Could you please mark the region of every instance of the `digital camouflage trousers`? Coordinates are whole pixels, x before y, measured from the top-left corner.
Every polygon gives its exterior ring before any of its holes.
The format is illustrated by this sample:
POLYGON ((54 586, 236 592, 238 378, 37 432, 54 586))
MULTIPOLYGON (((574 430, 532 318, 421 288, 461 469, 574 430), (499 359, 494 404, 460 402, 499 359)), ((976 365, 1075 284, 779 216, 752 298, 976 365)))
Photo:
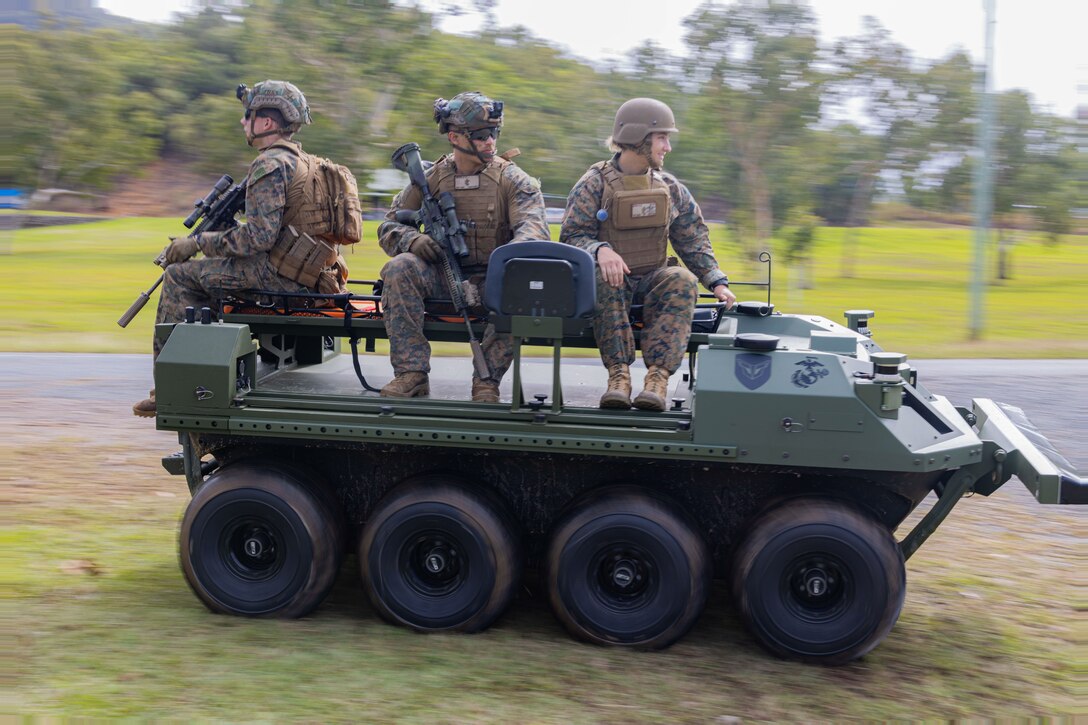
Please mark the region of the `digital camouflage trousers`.
POLYGON ((660 366, 672 373, 679 368, 686 352, 698 293, 697 280, 693 274, 681 266, 659 268, 640 277, 626 277, 624 287, 613 288, 602 279, 598 266, 594 333, 605 367, 621 363, 629 365, 635 361, 635 344, 630 319, 632 305, 642 305, 642 327, 640 343, 646 367, 660 366))
MULTIPOLYGON (((156 323, 184 321, 186 307, 191 306, 197 309, 197 319, 201 307, 208 306, 215 310, 221 300, 230 294, 239 294, 253 300, 260 298, 255 290, 267 290, 277 292, 306 292, 308 288, 279 275, 271 265, 266 254, 249 257, 203 258, 169 265, 166 270, 158 306, 156 323)), ((157 357, 165 341, 155 336, 152 353, 157 357)))
MULTIPOLYGON (((396 375, 409 372, 429 373, 431 348, 423 332, 425 299, 450 299, 450 294, 440 266, 428 263, 411 253, 403 253, 394 257, 384 265, 380 274, 383 281, 382 302, 384 322, 390 344, 390 362, 396 375)), ((512 335, 496 332, 493 324, 487 324, 481 342, 481 347, 493 380, 498 383, 511 365, 513 354, 512 335)), ((482 295, 483 280, 472 277, 472 281, 482 295)), ((483 308, 470 308, 470 313, 483 314, 483 308)))

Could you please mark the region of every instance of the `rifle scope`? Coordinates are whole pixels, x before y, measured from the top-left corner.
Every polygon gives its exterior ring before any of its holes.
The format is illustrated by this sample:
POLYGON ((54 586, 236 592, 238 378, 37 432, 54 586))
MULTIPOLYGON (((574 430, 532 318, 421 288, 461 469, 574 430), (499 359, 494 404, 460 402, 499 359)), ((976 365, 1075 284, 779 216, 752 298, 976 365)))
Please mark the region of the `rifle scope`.
POLYGON ((197 221, 234 182, 231 176, 224 174, 203 199, 194 202, 194 209, 187 218, 183 221, 183 225, 187 228, 192 228, 197 221))

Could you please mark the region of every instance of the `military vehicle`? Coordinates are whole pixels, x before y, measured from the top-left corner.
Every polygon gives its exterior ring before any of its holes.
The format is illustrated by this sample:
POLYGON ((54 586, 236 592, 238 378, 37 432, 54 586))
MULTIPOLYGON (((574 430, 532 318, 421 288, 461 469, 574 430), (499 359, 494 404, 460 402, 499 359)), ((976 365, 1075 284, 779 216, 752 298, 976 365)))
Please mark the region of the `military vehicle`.
MULTIPOLYGON (((592 347, 593 261, 583 250, 555 243, 531 242, 501 246, 492 258, 484 301, 491 321, 519 341, 500 403, 472 403, 468 357, 435 359, 429 398, 380 398, 373 384, 391 376, 386 355, 370 353, 384 336, 379 295, 356 293, 316 299, 305 295, 232 302, 218 310, 192 310, 184 322, 156 327, 166 341, 155 367, 159 429, 178 432, 182 450, 162 460, 169 472, 185 476, 192 495, 179 532, 183 575, 199 599, 213 611, 248 616, 299 617, 314 610, 332 586, 346 552, 356 551, 366 594, 382 618, 420 631, 485 629, 507 608, 523 570, 540 571, 555 614, 575 637, 595 643, 660 649, 678 640, 697 620, 714 577, 727 578, 741 619, 767 649, 783 657, 828 664, 844 663, 871 651, 893 627, 905 599, 905 562, 967 493, 990 495, 1014 475, 1044 504, 1084 504, 1088 485, 1019 411, 984 398, 961 408, 927 389, 904 354, 882 350, 870 336, 868 310, 847 310, 844 325, 818 316, 781 313, 768 301, 745 301, 729 312, 713 302, 697 310, 686 365, 670 380, 671 406, 664 412, 598 409, 607 374, 596 357, 579 359, 562 351, 592 347), (928 497, 928 509, 906 533, 896 529, 928 497), (522 356, 523 343, 551 348, 551 359, 522 356)), ((438 310, 424 325, 432 340, 467 341, 464 321, 438 310)))

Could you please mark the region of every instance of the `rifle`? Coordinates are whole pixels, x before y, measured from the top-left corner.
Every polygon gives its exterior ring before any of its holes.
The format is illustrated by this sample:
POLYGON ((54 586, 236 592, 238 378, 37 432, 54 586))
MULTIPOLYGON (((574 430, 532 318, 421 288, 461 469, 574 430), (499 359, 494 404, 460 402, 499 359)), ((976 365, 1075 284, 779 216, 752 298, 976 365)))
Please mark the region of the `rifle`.
MULTIPOLYGON (((246 180, 232 186, 233 180, 231 176, 224 174, 203 199, 194 202, 194 209, 183 222, 184 227, 192 230, 188 237, 207 231, 218 231, 231 228, 236 225, 235 215, 244 209, 245 200, 246 180)), ((149 300, 151 295, 164 280, 164 272, 147 291, 142 292, 116 323, 124 329, 143 308, 149 300)), ((165 248, 153 262, 164 269, 169 265, 165 262, 165 248)))
POLYGON ((468 313, 469 299, 478 300, 476 290, 464 280, 459 261, 469 254, 465 240, 466 223, 457 218, 454 197, 449 191, 440 193, 436 199, 432 194, 424 173, 418 143, 408 143, 398 148, 392 155, 392 162, 395 168, 408 173, 410 180, 421 192, 422 202, 419 210, 398 210, 395 215, 396 222, 422 228, 424 232, 438 243, 443 251, 441 265, 455 309, 461 314, 468 332, 475 371, 480 378, 489 379, 492 375, 472 327, 468 313))

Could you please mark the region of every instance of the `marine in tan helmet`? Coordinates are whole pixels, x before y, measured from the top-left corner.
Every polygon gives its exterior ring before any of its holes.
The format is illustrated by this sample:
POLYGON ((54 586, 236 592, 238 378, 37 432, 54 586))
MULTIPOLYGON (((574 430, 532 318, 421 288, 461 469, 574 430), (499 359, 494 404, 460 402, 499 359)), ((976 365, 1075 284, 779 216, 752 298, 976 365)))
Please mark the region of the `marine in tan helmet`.
MULTIPOLYGON (((514 241, 548 240, 550 236, 539 183, 508 159, 518 154, 516 149, 499 156, 496 152, 504 115, 504 104, 476 91, 458 94, 449 100, 437 98, 431 109, 440 134, 445 134, 452 150, 425 172, 430 190, 436 196, 447 191, 454 196, 457 218, 467 223, 466 243, 470 254, 460 262, 464 277, 481 291, 490 254, 496 247, 514 241)), ((390 360, 396 377, 380 391, 385 397, 413 397, 429 395, 430 347, 423 333, 424 299, 449 299, 450 294, 439 264, 443 250, 430 236, 395 220, 397 210, 419 208, 422 200, 418 188, 410 184, 398 194, 378 231, 380 245, 393 258, 382 268, 384 321, 390 343, 390 360)), ((472 401, 499 402, 499 383, 512 362, 513 348, 510 334, 498 334, 492 325, 486 327, 481 345, 491 376, 485 380, 474 373, 471 391, 472 401)))
POLYGON ((736 300, 714 255, 700 208, 684 185, 663 169, 665 157, 671 149, 670 134, 679 132, 671 108, 652 98, 635 98, 619 106, 608 143, 615 155, 590 167, 570 191, 559 240, 588 250, 597 259, 597 293, 594 330, 601 357, 609 373, 608 386, 600 401, 601 408, 635 408, 664 411, 670 377, 678 369, 686 351, 700 282, 730 308, 736 300), (632 401, 630 366, 635 360, 635 344, 630 321, 631 305, 642 305, 642 330, 640 344, 647 370, 642 392, 632 401), (666 255, 669 242, 685 266, 670 266, 666 255))
MULTIPOLYGON (((325 269, 304 270, 297 266, 281 275, 286 257, 275 251, 296 250, 309 234, 319 238, 327 231, 328 219, 301 214, 305 195, 297 192, 317 166, 292 137, 302 126, 312 122, 305 95, 294 85, 285 81, 267 80, 256 84, 252 89, 240 84, 235 92, 244 109, 240 122, 247 144, 259 151, 246 176, 245 209, 246 222, 228 230, 205 232, 191 236, 173 238, 161 255, 166 265, 155 323, 184 321, 185 307, 215 307, 225 296, 238 295, 257 300, 275 293, 340 291, 342 257, 332 252, 323 262, 325 269), (289 227, 297 233, 293 238, 288 236, 289 227), (190 259, 200 252, 204 258, 190 259)), ((133 413, 144 418, 156 416, 154 389, 148 398, 133 405, 133 413)), ((165 341, 156 336, 153 342, 153 358, 157 358, 165 341)))

